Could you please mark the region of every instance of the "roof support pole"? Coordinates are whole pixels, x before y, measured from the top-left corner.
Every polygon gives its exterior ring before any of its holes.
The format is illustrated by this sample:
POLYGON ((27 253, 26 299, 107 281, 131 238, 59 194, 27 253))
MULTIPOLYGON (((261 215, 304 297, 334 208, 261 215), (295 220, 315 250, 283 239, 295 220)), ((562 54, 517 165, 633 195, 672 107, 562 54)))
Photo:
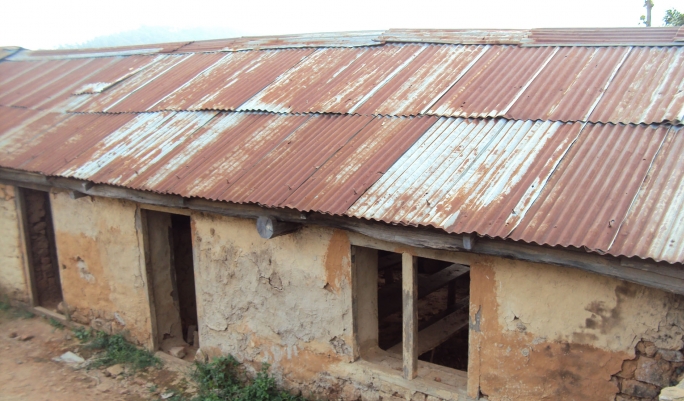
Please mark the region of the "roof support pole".
POLYGON ((418 299, 417 280, 417 270, 416 257, 408 253, 402 253, 402 276, 403 334, 402 338, 403 350, 403 375, 405 379, 410 380, 414 379, 417 375, 418 358, 417 351, 418 329, 417 303, 418 299))

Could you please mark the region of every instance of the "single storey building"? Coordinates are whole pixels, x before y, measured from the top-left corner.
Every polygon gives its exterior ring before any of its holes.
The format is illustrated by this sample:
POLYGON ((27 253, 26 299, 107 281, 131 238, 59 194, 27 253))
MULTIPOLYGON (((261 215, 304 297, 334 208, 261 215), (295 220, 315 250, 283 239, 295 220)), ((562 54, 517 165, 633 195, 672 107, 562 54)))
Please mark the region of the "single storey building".
POLYGON ((622 401, 651 400, 684 373, 684 60, 684 28, 610 29, 458 30, 399 30, 245 38, 100 49, 33 51, 6 47, 0 54, 0 292, 14 302, 112 333, 124 332, 130 340, 154 350, 182 346, 196 359, 230 353, 254 372, 266 361, 284 387, 318 398, 353 400, 583 400, 622 401))

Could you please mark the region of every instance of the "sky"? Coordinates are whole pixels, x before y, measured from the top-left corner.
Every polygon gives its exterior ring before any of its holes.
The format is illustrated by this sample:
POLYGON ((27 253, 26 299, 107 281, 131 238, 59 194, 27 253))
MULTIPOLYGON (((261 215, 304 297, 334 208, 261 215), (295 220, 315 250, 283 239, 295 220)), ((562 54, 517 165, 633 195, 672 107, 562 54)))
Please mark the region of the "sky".
MULTIPOLYGON (((3 6, 3 20, 0 24, 0 46, 19 46, 30 49, 49 49, 82 43, 97 37, 138 29, 143 26, 192 31, 197 28, 210 29, 224 37, 270 35, 315 32, 378 30, 393 28, 457 29, 463 28, 613 27, 638 26, 640 16, 645 14, 644 0, 520 0, 397 0, 387 1, 365 0, 325 1, 302 0, 222 1, 200 0, 181 1, 175 0, 158 1, 136 0, 26 0, 6 2, 3 6)), ((653 26, 661 26, 665 10, 675 7, 684 13, 684 0, 654 0, 653 26)))

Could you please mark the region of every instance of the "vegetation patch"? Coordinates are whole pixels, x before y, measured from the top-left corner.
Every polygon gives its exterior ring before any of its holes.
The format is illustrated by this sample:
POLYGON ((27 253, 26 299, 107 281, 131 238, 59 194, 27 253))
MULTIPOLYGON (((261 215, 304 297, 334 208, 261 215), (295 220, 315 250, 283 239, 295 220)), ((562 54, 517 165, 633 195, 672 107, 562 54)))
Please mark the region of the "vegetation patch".
POLYGON ((138 348, 127 341, 122 334, 110 335, 99 331, 87 346, 89 348, 103 351, 89 366, 96 367, 109 366, 117 364, 122 364, 134 371, 143 370, 150 367, 161 367, 161 360, 147 350, 138 348))
MULTIPOLYGON (((190 401, 307 401, 303 397, 290 394, 278 388, 275 379, 268 374, 269 365, 265 363, 262 369, 253 380, 249 380, 241 366, 232 356, 214 358, 211 362, 205 363, 195 362, 194 369, 191 375, 192 380, 196 382, 198 389, 198 394, 190 401)), ((187 398, 178 395, 174 397, 174 401, 188 401, 187 398)))

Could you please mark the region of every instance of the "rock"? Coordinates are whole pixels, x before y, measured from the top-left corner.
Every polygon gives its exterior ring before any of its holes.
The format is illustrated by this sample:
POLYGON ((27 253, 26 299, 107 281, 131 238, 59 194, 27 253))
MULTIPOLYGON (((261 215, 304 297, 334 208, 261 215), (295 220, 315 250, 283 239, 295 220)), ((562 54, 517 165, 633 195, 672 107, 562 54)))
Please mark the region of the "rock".
POLYGON ((667 387, 662 390, 658 399, 661 401, 684 401, 684 389, 676 387, 667 387))
POLYGON ((622 393, 632 396, 643 398, 650 398, 657 397, 659 393, 660 388, 654 385, 640 382, 635 380, 624 380, 622 383, 622 393))
POLYGON ((117 364, 109 367, 104 371, 110 374, 113 378, 119 376, 124 373, 125 369, 121 364, 117 364))
POLYGON ((442 380, 440 377, 436 377, 435 376, 434 381, 439 382, 443 381, 442 380))
POLYGON ((672 369, 670 364, 667 360, 648 358, 641 356, 638 361, 637 368, 634 376, 636 380, 663 387, 669 386, 672 374, 672 369))
POLYGON ((24 341, 28 341, 34 338, 34 336, 32 335, 22 335, 17 338, 18 340, 24 342, 24 341))
POLYGON ((182 359, 186 356, 186 354, 185 347, 181 347, 174 347, 169 350, 169 354, 177 358, 182 359))
POLYGON ((15 338, 19 335, 15 332, 11 332, 8 337, 11 338, 15 338))
POLYGON ((622 370, 615 375, 617 376, 624 379, 632 379, 634 378, 634 374, 637 367, 638 362, 637 358, 633 360, 625 360, 622 365, 622 370))
POLYGON ((124 395, 129 394, 129 390, 127 389, 123 389, 119 391, 119 394, 124 395))
POLYGON ((97 331, 102 331, 106 333, 111 335, 112 334, 112 330, 111 323, 106 322, 102 319, 93 319, 90 324, 93 329, 97 331))
POLYGON ((161 399, 166 399, 170 398, 175 394, 172 392, 167 392, 162 394, 161 395, 161 399))
POLYGON ((654 343, 650 342, 644 342, 644 354, 649 357, 654 357, 658 350, 654 343))
POLYGON ((72 336, 71 335, 67 333, 64 337, 65 340, 68 341, 72 339, 72 336))
POLYGON ((663 350, 658 350, 657 354, 660 355, 662 359, 672 362, 684 362, 684 355, 681 351, 663 350))

